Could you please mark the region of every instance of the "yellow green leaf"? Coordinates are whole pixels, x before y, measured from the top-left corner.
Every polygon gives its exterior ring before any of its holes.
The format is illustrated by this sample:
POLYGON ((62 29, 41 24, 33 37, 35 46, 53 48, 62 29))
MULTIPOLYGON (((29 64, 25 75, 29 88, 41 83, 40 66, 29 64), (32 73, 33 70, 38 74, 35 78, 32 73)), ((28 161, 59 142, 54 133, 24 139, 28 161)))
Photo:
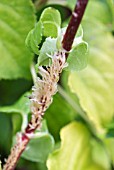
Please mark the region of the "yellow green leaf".
MULTIPOLYGON (((98 149, 97 156, 98 156, 97 160, 96 157, 93 153, 93 148, 91 142, 94 140, 91 135, 86 126, 81 123, 77 122, 73 122, 62 129, 61 132, 60 137, 61 135, 61 148, 55 151, 50 155, 48 160, 47 163, 48 170, 64 170, 62 169, 69 170, 108 170, 110 167, 109 161, 105 151, 104 151, 100 153, 98 149), (100 156, 101 157, 103 162, 102 164, 99 160, 98 162, 100 156)), ((102 145, 99 145, 96 140, 96 145, 103 149, 102 145)))
POLYGON ((113 118, 114 114, 114 61, 114 57, 113 51, 112 44, 114 44, 114 40, 112 36, 109 32, 106 31, 106 29, 103 24, 98 23, 93 21, 89 23, 85 22, 84 21, 84 26, 85 30, 89 29, 91 26, 91 32, 87 33, 85 38, 89 45, 89 49, 88 64, 87 68, 79 72, 74 72, 70 73, 68 83, 71 90, 74 93, 78 96, 81 105, 84 110, 89 118, 95 125, 99 132, 111 122, 113 118), (96 28, 98 24, 99 24, 99 29, 96 29, 96 28), (104 35, 107 40, 108 41, 104 41, 104 35))

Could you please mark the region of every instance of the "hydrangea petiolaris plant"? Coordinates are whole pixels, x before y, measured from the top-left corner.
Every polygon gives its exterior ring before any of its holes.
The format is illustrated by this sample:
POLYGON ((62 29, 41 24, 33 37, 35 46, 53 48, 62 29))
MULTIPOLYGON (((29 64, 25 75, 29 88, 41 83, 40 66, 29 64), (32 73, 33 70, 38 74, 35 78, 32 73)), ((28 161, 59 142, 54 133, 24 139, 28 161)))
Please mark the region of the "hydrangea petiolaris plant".
POLYGON ((52 8, 48 8, 44 10, 38 22, 35 26, 35 28, 30 31, 28 35, 26 40, 26 44, 33 53, 38 55, 37 73, 41 76, 35 77, 35 83, 32 89, 33 93, 29 96, 30 102, 30 109, 32 114, 31 119, 26 128, 25 131, 17 135, 16 143, 12 149, 11 148, 11 153, 6 161, 6 163, 3 168, 3 170, 13 170, 15 167, 18 160, 22 153, 25 149, 30 139, 34 137, 34 133, 36 129, 40 129, 42 124, 41 123, 44 113, 51 103, 52 101, 52 97, 57 91, 57 83, 59 80, 60 75, 62 71, 66 66, 69 69, 78 70, 82 69, 86 66, 87 62, 86 54, 87 52, 87 43, 83 41, 83 31, 80 25, 79 31, 78 28, 80 23, 88 1, 86 0, 84 1, 78 1, 73 13, 69 24, 67 28, 61 28, 61 19, 60 15, 58 11, 52 8), (72 62, 72 61, 75 56, 78 58, 72 62), (42 43, 42 37, 46 40, 42 43), (75 35, 78 29, 78 32, 76 38, 75 35), (40 49, 39 45, 42 45, 40 49))

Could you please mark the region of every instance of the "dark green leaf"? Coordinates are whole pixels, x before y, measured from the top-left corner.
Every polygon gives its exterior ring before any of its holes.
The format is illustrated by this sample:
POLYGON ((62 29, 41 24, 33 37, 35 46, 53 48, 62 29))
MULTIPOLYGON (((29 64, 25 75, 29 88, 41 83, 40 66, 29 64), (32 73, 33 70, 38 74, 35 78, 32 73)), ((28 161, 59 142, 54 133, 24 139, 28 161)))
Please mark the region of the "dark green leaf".
POLYGON ((17 79, 15 80, 0 80, 0 106, 12 105, 13 104, 22 96, 25 92, 30 90, 32 85, 32 80, 22 79, 17 79))
POLYGON ((24 129, 26 126, 27 125, 28 113, 30 113, 30 102, 27 96, 29 96, 30 93, 25 93, 15 104, 8 106, 4 106, 0 107, 0 112, 7 113, 8 113, 13 116, 11 117, 12 121, 13 131, 14 135, 18 130, 22 129, 20 130, 24 130, 24 129))
POLYGON ((6 153, 7 155, 9 151, 11 146, 12 138, 12 134, 13 136, 12 132, 12 128, 11 117, 9 116, 6 115, 8 114, 4 114, 0 112, 0 154, 1 152, 2 156, 5 156, 6 153))
POLYGON ((45 117, 46 118, 49 129, 49 130, 54 137, 57 142, 59 139, 59 132, 61 128, 71 121, 74 120, 77 114, 70 105, 71 104, 68 104, 66 100, 58 93, 54 96, 54 98, 53 102, 49 108, 46 112, 45 117))
POLYGON ((15 104, 8 106, 4 106, 0 107, 0 112, 11 113, 18 113, 23 114, 21 115, 27 114, 31 111, 30 110, 29 104, 30 102, 27 96, 29 96, 30 93, 25 93, 15 104))

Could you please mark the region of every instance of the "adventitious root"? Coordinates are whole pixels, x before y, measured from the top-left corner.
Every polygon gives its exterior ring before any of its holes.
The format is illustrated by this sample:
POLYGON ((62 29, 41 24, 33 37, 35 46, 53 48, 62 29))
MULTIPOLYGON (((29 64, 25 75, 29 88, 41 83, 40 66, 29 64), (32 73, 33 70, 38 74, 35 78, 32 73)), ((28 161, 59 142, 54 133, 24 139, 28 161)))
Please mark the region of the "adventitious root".
POLYGON ((41 66, 38 67, 39 71, 40 77, 37 77, 35 84, 32 89, 33 90, 32 95, 29 97, 31 102, 30 108, 31 106, 31 111, 32 115, 31 120, 25 130, 25 132, 19 135, 17 135, 17 138, 15 146, 11 149, 11 153, 6 161, 6 163, 3 168, 3 170, 12 170, 15 168, 16 164, 22 153, 25 150, 26 146, 33 135, 35 130, 38 129, 40 129, 41 125, 42 115, 43 117, 44 113, 51 103, 52 101, 52 97, 57 91, 57 83, 59 79, 60 73, 61 73, 63 68, 67 66, 66 65, 65 60, 66 60, 65 56, 65 52, 58 52, 53 55, 54 56, 49 56, 52 58, 52 62, 51 66, 46 66, 45 68, 41 66))

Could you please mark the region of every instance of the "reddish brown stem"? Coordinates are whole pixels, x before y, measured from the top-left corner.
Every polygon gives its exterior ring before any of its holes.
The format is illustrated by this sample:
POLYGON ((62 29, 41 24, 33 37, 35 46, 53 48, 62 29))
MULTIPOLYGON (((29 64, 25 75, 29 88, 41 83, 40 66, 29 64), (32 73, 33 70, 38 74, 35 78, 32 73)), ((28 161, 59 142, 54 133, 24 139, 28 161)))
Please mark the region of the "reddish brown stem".
POLYGON ((38 127, 36 127, 32 129, 31 129, 30 125, 32 125, 31 121, 27 126, 24 133, 21 134, 21 135, 17 141, 16 145, 12 148, 10 156, 8 160, 8 163, 7 161, 3 168, 3 170, 14 170, 19 159, 21 155, 25 149, 31 138, 31 137, 34 133, 37 128, 38 127))
POLYGON ((68 26, 62 42, 63 49, 67 50, 65 51, 70 51, 72 46, 73 42, 75 36, 81 21, 85 10, 88 2, 88 0, 77 0, 77 2, 73 12, 68 26))

